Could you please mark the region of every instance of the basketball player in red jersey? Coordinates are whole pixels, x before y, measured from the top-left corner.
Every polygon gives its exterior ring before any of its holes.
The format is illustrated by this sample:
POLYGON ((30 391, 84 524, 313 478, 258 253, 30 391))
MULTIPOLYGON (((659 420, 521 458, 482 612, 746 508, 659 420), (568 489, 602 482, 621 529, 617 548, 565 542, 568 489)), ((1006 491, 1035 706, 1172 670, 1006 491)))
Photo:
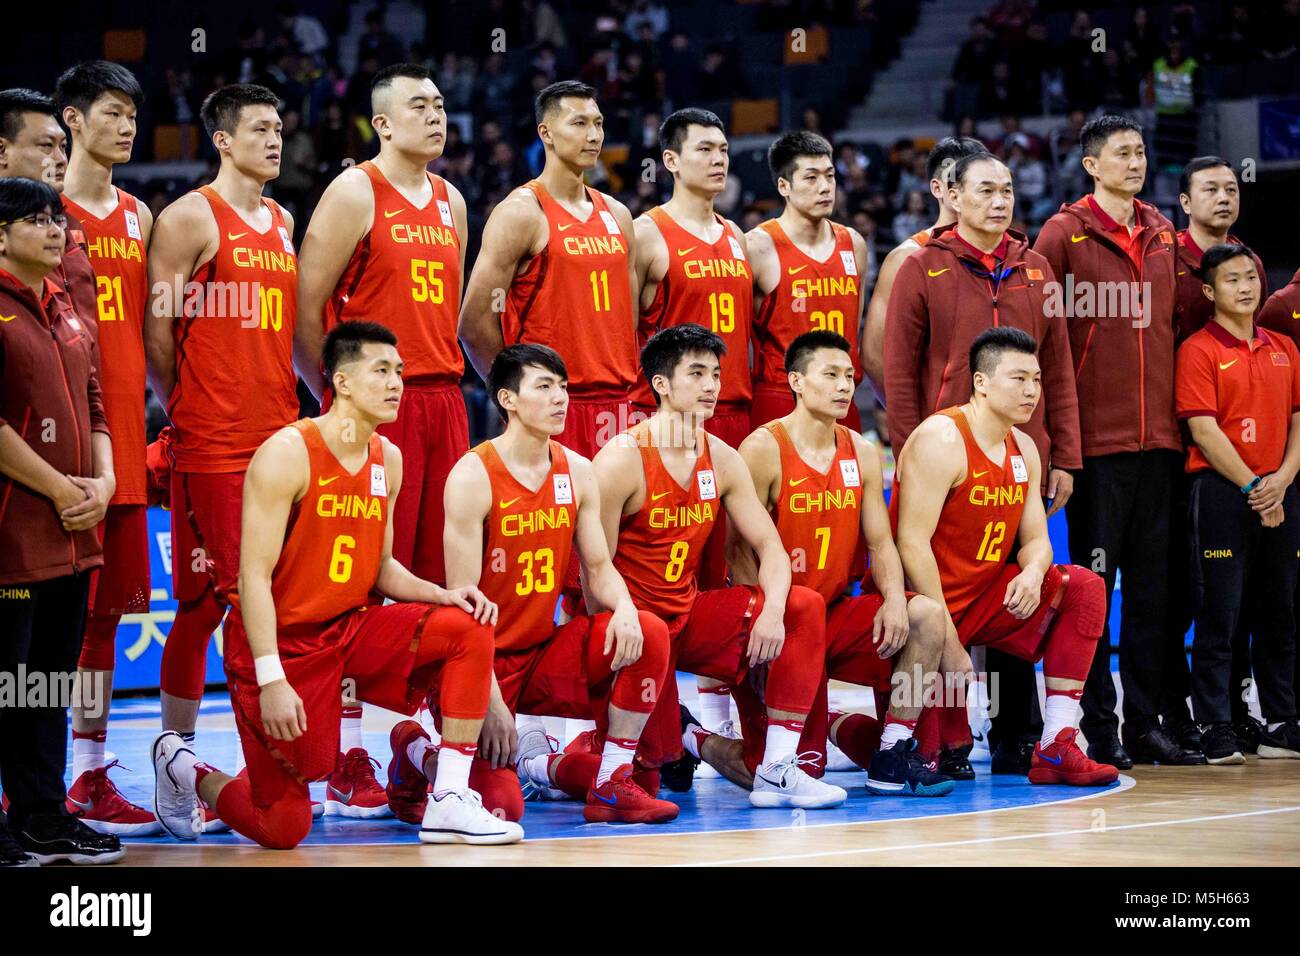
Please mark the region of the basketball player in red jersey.
MULTIPOLYGON (((560 355, 542 345, 513 345, 498 354, 489 373, 489 392, 507 421, 505 433, 476 447, 455 466, 447 484, 448 519, 446 533, 449 586, 478 587, 499 607, 491 700, 470 782, 483 796, 485 807, 508 820, 519 820, 525 806, 520 777, 533 789, 564 789, 586 802, 584 817, 591 822, 664 822, 677 817, 677 805, 652 798, 631 779, 633 754, 668 673, 669 639, 666 625, 651 613, 637 610, 609 555, 600 516, 600 504, 590 462, 552 439, 565 428, 567 371, 560 355), (516 736, 515 711, 534 714, 596 719, 604 753, 552 753, 546 733, 534 729, 516 736), (582 562, 592 616, 579 616, 557 629, 553 623, 560 576, 575 546, 582 562)), ((395 726, 389 791, 395 806, 419 807, 425 800, 425 774, 417 773, 432 749, 427 732, 414 720, 395 726)))
POLYGON ((545 165, 538 178, 515 190, 495 207, 484 228, 482 245, 466 290, 460 318, 460 335, 471 360, 485 382, 495 355, 507 344, 532 343, 563 347, 570 376, 570 407, 560 443, 588 457, 629 424, 629 392, 636 378, 635 245, 631 215, 622 203, 585 185, 583 175, 597 164, 604 139, 603 119, 592 88, 576 81, 560 81, 542 89, 534 101, 537 130, 545 149, 545 165))
POLYGON ((950 672, 971 671, 966 646, 987 645, 1028 660, 1042 660, 1046 681, 1043 735, 1032 756, 1029 781, 1042 784, 1105 785, 1117 780, 1116 768, 1090 760, 1076 744, 1079 702, 1103 623, 1105 596, 1101 578, 1083 567, 1053 564, 1044 506, 1040 497, 1041 463, 1035 443, 1015 426, 1029 421, 1041 397, 1041 376, 1034 337, 1013 327, 995 327, 978 334, 970 349, 972 396, 967 404, 938 412, 923 421, 901 450, 891 504, 904 569, 913 588, 946 606, 945 668, 950 672), (1013 543, 1018 550, 1014 564, 1006 560, 1013 543))
MULTIPOLYGON (((447 122, 443 96, 422 66, 407 63, 381 69, 371 84, 372 121, 379 143, 379 157, 344 171, 328 186, 314 212, 302 247, 299 328, 308 353, 299 363, 311 370, 307 380, 327 409, 330 397, 318 377, 321 335, 342 320, 377 317, 398 335, 406 368, 403 405, 396 422, 379 426, 381 433, 404 453, 405 490, 396 504, 394 557, 425 580, 445 582, 442 553, 443 489, 448 471, 468 448, 468 422, 459 383, 464 369, 456 332, 467 234, 465 200, 456 188, 425 168, 442 154, 447 122)), ((326 787, 325 813, 369 817, 388 812, 388 804, 361 739, 362 708, 345 702, 339 764, 326 787)))
POLYGON ((491 684, 492 627, 498 609, 474 587, 449 591, 415 576, 392 557, 393 522, 390 498, 401 492, 402 452, 375 431, 378 424, 396 419, 402 392, 402 364, 392 331, 372 323, 350 322, 335 327, 324 342, 324 366, 336 399, 329 412, 279 430, 259 448, 248 468, 243 506, 240 585, 227 634, 225 662, 237 724, 247 759, 246 773, 233 778, 199 762, 175 731, 165 731, 153 744, 156 801, 164 828, 178 839, 195 839, 200 831, 197 800, 214 807, 231 828, 269 848, 292 848, 304 838, 312 823, 308 781, 325 776, 335 764, 340 730, 340 685, 346 680, 356 685, 357 697, 410 715, 439 681, 444 738, 433 795, 421 824, 420 840, 432 843, 511 843, 522 839, 523 829, 489 814, 467 783, 491 684), (399 603, 371 605, 373 591, 399 603))
POLYGON ((884 364, 884 347, 887 311, 895 277, 904 260, 926 243, 933 232, 957 221, 957 212, 948 199, 952 171, 957 161, 966 156, 987 152, 987 148, 978 140, 968 137, 946 137, 938 142, 928 154, 927 165, 930 191, 938 206, 938 216, 932 226, 915 234, 894 248, 880 264, 872 294, 867 308, 861 347, 861 363, 867 377, 880 397, 885 399, 884 364))
MULTIPOLYGON (((739 448, 761 502, 771 513, 792 566, 793 583, 816 590, 827 603, 827 672, 830 678, 872 687, 877 693, 878 713, 889 712, 882 723, 862 715, 836 714, 836 729, 850 760, 868 770, 867 788, 875 793, 940 796, 952 791, 953 781, 926 768, 912 736, 922 709, 924 681, 934 682, 943 646, 944 620, 941 605, 921 595, 908 597, 883 495, 883 474, 878 451, 860 435, 837 423, 847 416, 855 388, 852 350, 845 337, 825 330, 800 334, 784 356, 797 406, 792 413, 753 432, 739 448), (860 542, 867 541, 875 587, 858 596, 844 595, 852 578, 862 577, 860 542), (894 672, 907 676, 890 698, 894 672)), ((696 740, 699 755, 733 777, 742 772, 741 744, 708 736, 696 740)), ((826 691, 823 682, 798 751, 824 754, 828 731, 826 691)), ((753 552, 733 540, 730 561, 736 583, 757 584, 753 552)))
POLYGON ((144 96, 136 79, 124 66, 101 60, 78 64, 59 76, 55 97, 74 147, 66 170, 62 197, 65 210, 81 223, 96 281, 100 381, 113 444, 117 488, 99 530, 105 553, 104 567, 95 572, 78 670, 84 686, 97 689, 93 708, 77 702, 72 706, 73 782, 68 793, 68 810, 98 831, 140 836, 161 832, 153 813, 126 800, 108 777, 105 752, 115 659, 115 635, 122 614, 148 612, 151 586, 146 505, 145 432, 145 363, 142 326, 149 291, 145 254, 154 220, 148 206, 112 184, 113 165, 129 161, 136 132, 136 115, 144 96))
POLYGON ((204 681, 207 643, 237 586, 240 508, 244 471, 261 442, 297 417, 296 378, 292 359, 297 308, 297 264, 292 243, 293 218, 261 193, 266 183, 279 176, 281 140, 276 94, 255 84, 219 88, 205 100, 200 113, 221 161, 215 182, 185 195, 159 214, 147 257, 152 298, 145 320, 145 345, 156 393, 166 402, 176 434, 171 488, 173 577, 178 609, 164 649, 161 676, 162 724, 191 741, 204 681))
MULTIPOLYGON (((768 150, 768 162, 777 190, 786 201, 782 214, 755 227, 746 234, 756 285, 756 310, 753 328, 755 346, 754 397, 751 419, 753 429, 789 413, 795 405, 782 360, 792 340, 808 330, 828 330, 849 339, 856 364, 868 261, 866 241, 855 230, 829 221, 834 209, 836 184, 830 144, 818 134, 799 131, 782 134, 768 150)), ((845 425, 860 430, 859 411, 852 404, 845 425)))
MULTIPOLYGON (((657 413, 607 444, 594 461, 605 533, 618 568, 637 607, 667 621, 672 639, 672 667, 736 686, 752 679, 765 684, 766 733, 749 734, 744 743, 745 767, 752 780, 751 803, 757 807, 825 808, 842 804, 846 792, 807 775, 797 747, 821 680, 825 649, 825 600, 812 589, 791 585, 790 563, 774 525, 760 503, 739 453, 701 428, 717 404, 725 345, 717 334, 689 322, 656 333, 641 352, 642 369, 660 400, 657 413), (737 534, 758 555, 757 585, 700 591, 696 580, 702 550, 723 507, 737 534)), ((675 680, 665 685, 637 752, 641 766, 652 769, 679 757, 683 744, 675 680)))

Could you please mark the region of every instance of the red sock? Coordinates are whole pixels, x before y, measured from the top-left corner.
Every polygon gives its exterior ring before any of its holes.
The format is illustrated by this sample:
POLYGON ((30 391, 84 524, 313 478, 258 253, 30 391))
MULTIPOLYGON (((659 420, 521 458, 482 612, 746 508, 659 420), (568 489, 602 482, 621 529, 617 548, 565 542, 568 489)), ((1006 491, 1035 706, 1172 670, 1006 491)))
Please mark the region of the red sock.
POLYGON ((876 718, 856 713, 846 715, 834 712, 830 714, 832 740, 854 763, 861 767, 866 767, 879 749, 883 728, 876 718))
POLYGON ((601 761, 600 755, 586 753, 552 754, 548 763, 548 774, 555 786, 576 799, 585 800, 589 789, 593 786, 601 761))

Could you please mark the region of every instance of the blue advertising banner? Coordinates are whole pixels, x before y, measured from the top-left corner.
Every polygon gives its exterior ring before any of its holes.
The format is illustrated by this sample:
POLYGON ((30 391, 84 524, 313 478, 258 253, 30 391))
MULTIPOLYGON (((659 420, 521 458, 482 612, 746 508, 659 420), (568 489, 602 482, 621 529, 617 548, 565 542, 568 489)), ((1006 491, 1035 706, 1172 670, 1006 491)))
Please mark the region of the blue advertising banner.
POLYGON ((1300 97, 1268 101, 1262 99, 1259 104, 1259 138, 1261 159, 1279 161, 1300 159, 1300 97))

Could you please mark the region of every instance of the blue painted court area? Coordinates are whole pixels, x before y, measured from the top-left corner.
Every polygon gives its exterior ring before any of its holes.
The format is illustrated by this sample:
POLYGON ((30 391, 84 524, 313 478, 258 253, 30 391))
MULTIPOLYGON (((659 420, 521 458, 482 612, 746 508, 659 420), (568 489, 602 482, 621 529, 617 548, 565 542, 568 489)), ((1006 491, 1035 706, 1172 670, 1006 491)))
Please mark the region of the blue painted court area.
MULTIPOLYGON (((849 800, 839 808, 821 811, 757 810, 750 807, 747 793, 721 779, 697 779, 691 793, 678 795, 663 791, 660 796, 678 802, 682 809, 678 819, 662 826, 586 824, 578 802, 529 803, 523 821, 528 840, 634 836, 800 827, 986 812, 1083 799, 1133 785, 1128 776, 1109 788, 1037 787, 1022 778, 990 775, 986 764, 977 764, 978 780, 959 783, 953 793, 943 798, 872 797, 864 790, 865 772, 833 773, 826 778, 849 791, 849 800)), ((111 775, 124 794, 143 806, 151 807, 153 779, 148 750, 158 728, 158 705, 155 698, 115 700, 108 747, 131 772, 116 767, 111 775)), ((416 828, 391 819, 359 820, 325 817, 316 821, 304 845, 395 845, 418 843, 416 828)), ((228 772, 234 769, 236 737, 230 726, 230 707, 224 695, 212 694, 204 698, 196 743, 200 758, 228 772)), ((381 765, 376 775, 384 782, 389 752, 387 733, 365 733, 366 748, 381 765)), ((203 845, 248 846, 252 842, 230 833, 203 836, 203 845)), ((171 842, 164 837, 128 840, 142 844, 171 842)), ((321 799, 324 783, 312 784, 313 797, 321 799)))

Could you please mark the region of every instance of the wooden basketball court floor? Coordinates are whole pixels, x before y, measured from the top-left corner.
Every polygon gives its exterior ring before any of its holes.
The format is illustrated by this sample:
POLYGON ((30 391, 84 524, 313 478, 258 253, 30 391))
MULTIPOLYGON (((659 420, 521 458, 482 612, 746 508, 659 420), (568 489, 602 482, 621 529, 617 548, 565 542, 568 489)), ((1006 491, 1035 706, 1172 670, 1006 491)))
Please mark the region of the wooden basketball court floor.
MULTIPOLYGON (((665 827, 584 825, 578 803, 529 803, 525 816, 526 842, 510 847, 424 846, 413 828, 391 819, 368 821, 328 817, 317 821, 304 844, 292 851, 266 851, 233 834, 205 836, 199 843, 182 844, 163 838, 129 839, 124 865, 135 866, 666 866, 827 865, 1275 866, 1300 864, 1300 761, 1248 759, 1243 767, 1135 768, 1109 789, 1034 787, 1022 779, 989 775, 987 762, 976 762, 977 781, 960 784, 949 798, 872 798, 864 792, 862 772, 834 774, 829 778, 850 791, 846 806, 830 811, 752 810, 744 793, 721 779, 697 779, 693 793, 679 797, 681 817, 665 827)), ((115 701, 108 746, 131 771, 114 770, 114 778, 127 796, 148 807, 153 796, 148 747, 159 726, 156 697, 115 701)), ((226 695, 212 693, 203 702, 196 748, 202 758, 226 770, 233 766, 236 741, 226 695)), ((367 707, 364 727, 366 747, 379 762, 382 784, 388 756, 387 732, 397 715, 367 707)), ((859 688, 836 687, 831 694, 838 707, 870 708, 859 688)), ((693 687, 683 686, 683 700, 693 697, 693 687)))

